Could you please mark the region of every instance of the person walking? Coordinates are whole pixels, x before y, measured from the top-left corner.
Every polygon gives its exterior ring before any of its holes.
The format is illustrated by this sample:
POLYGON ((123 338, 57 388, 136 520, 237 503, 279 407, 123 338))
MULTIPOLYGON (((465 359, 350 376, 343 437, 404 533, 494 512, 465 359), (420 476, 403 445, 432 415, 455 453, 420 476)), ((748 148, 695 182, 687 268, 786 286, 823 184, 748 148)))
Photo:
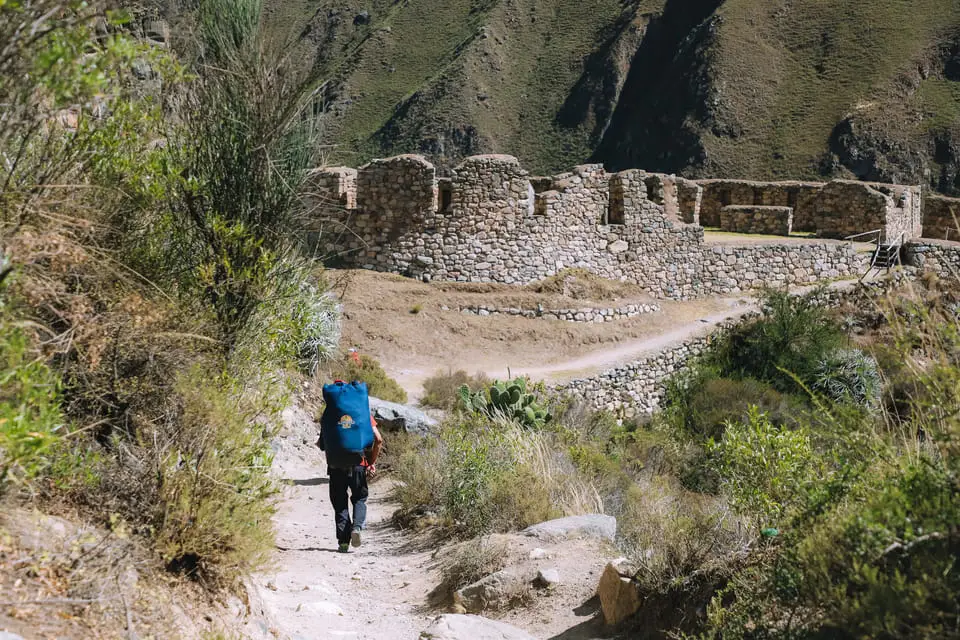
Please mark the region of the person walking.
POLYGON ((333 507, 338 550, 341 554, 349 552, 350 546, 359 547, 362 543, 362 531, 366 523, 366 503, 369 493, 367 479, 376 473, 375 465, 383 444, 383 438, 369 409, 369 401, 366 385, 357 381, 349 384, 336 380, 332 385, 325 385, 323 393, 326 405, 321 420, 321 432, 319 442, 327 457, 330 501, 333 507), (352 519, 350 507, 352 502, 352 519))

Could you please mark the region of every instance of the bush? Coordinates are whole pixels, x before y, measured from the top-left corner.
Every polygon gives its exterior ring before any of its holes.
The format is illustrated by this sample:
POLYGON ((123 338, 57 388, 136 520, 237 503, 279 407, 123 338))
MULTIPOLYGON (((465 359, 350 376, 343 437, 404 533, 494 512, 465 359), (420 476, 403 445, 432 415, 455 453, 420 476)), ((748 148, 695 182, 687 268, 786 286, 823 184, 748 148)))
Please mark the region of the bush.
POLYGON ((695 365, 669 382, 664 409, 674 427, 683 435, 701 443, 711 439, 720 439, 728 422, 746 420, 751 406, 758 406, 774 424, 795 424, 807 407, 800 398, 779 392, 768 383, 749 378, 735 379, 720 377, 716 371, 707 367, 695 365))
POLYGON ((531 432, 509 422, 494 422, 478 417, 462 417, 449 420, 442 426, 439 439, 423 440, 417 449, 409 451, 397 466, 398 485, 394 494, 401 506, 399 517, 407 520, 430 513, 435 514, 451 534, 467 537, 522 528, 557 516, 601 512, 602 505, 594 487, 580 475, 570 459, 556 444, 551 434, 531 432))
POLYGON ((738 326, 722 337, 704 359, 720 376, 737 379, 754 378, 771 384, 779 391, 785 393, 805 393, 804 385, 812 382, 821 363, 831 354, 844 345, 846 339, 840 324, 831 318, 826 310, 819 304, 816 296, 794 296, 785 291, 767 291, 761 298, 762 317, 738 326))
POLYGON ((817 476, 815 464, 816 457, 809 438, 802 430, 792 430, 774 425, 757 407, 751 407, 746 421, 739 423, 728 423, 722 441, 710 443, 709 449, 716 454, 718 475, 722 480, 722 487, 734 506, 746 515, 757 518, 762 522, 775 520, 784 514, 786 510, 802 499, 809 484, 822 478, 817 476))
POLYGON ((445 372, 438 372, 423 382, 424 394, 420 401, 421 405, 449 411, 454 409, 460 401, 460 388, 466 385, 471 392, 478 391, 490 385, 490 380, 485 374, 479 373, 471 376, 462 370, 449 370, 445 372))
POLYGON ((370 356, 350 353, 336 361, 331 365, 328 375, 331 379, 338 379, 351 382, 358 381, 366 383, 371 396, 387 401, 404 404, 409 400, 407 394, 398 382, 389 376, 377 360, 370 356))
POLYGON ((59 379, 31 349, 26 335, 5 317, 9 313, 0 306, 0 496, 8 483, 18 483, 37 476, 49 462, 48 452, 63 430, 64 426, 59 404, 59 379))
POLYGON ((880 400, 882 389, 882 380, 876 360, 857 349, 839 350, 827 355, 818 365, 814 373, 813 389, 817 390, 834 402, 845 402, 869 408, 875 408, 880 400))
POLYGON ((99 455, 96 442, 77 436, 58 450, 50 477, 59 494, 130 524, 135 530, 149 537, 170 569, 205 580, 208 584, 225 584, 264 564, 273 548, 272 516, 275 487, 268 473, 272 457, 269 435, 283 398, 251 394, 228 376, 197 367, 178 376, 168 400, 167 419, 175 416, 176 428, 145 424, 135 440, 114 432, 99 455))

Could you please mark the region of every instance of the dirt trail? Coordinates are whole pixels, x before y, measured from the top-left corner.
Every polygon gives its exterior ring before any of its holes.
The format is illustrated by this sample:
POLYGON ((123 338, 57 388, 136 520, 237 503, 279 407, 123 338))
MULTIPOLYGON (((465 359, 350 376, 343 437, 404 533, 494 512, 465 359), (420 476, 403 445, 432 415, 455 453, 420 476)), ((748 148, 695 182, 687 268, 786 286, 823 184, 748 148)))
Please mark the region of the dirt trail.
POLYGON ((295 410, 287 412, 285 431, 278 440, 275 470, 286 481, 279 510, 274 519, 277 532, 276 569, 253 577, 248 587, 252 604, 263 618, 249 624, 246 631, 250 636, 302 640, 339 638, 416 640, 429 621, 427 615, 418 611, 435 584, 430 567, 430 552, 409 548, 413 541, 394 529, 388 521, 393 510, 386 500, 388 490, 381 481, 373 483, 368 504, 368 522, 363 534, 363 545, 347 554, 338 553, 333 523, 333 511, 329 500, 325 461, 313 442, 316 433, 307 414, 295 410))

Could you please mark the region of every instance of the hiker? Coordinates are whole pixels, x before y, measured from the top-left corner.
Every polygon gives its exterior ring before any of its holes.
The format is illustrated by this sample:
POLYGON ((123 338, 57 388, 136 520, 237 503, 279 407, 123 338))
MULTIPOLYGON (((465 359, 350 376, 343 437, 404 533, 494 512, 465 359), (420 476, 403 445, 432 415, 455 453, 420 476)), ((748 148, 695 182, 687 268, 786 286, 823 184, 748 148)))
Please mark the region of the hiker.
POLYGON ((346 383, 339 380, 323 388, 325 406, 321 421, 321 432, 318 444, 325 451, 328 465, 330 499, 334 509, 336 532, 339 553, 348 553, 350 546, 358 547, 362 544, 361 533, 366 521, 366 502, 368 495, 367 476, 376 474, 375 464, 384 441, 369 408, 369 398, 366 384, 361 382, 346 383), (353 518, 351 518, 349 501, 353 503, 353 518))

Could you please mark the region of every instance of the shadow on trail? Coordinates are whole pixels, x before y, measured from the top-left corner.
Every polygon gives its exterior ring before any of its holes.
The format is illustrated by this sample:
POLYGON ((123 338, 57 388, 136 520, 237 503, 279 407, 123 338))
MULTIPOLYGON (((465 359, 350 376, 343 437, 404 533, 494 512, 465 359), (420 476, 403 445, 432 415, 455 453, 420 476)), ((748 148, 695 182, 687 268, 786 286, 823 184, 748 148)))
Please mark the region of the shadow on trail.
POLYGON ((550 638, 549 640, 592 640, 598 638, 609 637, 610 633, 603 625, 600 613, 600 601, 598 596, 595 596, 574 609, 574 613, 579 617, 586 617, 584 621, 550 638))
POLYGON ((317 478, 297 479, 284 479, 282 483, 294 486, 317 486, 329 484, 329 479, 326 477, 315 477, 317 478))
POLYGON ((279 551, 284 552, 318 552, 341 553, 335 548, 305 547, 300 548, 296 547, 286 547, 278 545, 274 547, 279 551))

